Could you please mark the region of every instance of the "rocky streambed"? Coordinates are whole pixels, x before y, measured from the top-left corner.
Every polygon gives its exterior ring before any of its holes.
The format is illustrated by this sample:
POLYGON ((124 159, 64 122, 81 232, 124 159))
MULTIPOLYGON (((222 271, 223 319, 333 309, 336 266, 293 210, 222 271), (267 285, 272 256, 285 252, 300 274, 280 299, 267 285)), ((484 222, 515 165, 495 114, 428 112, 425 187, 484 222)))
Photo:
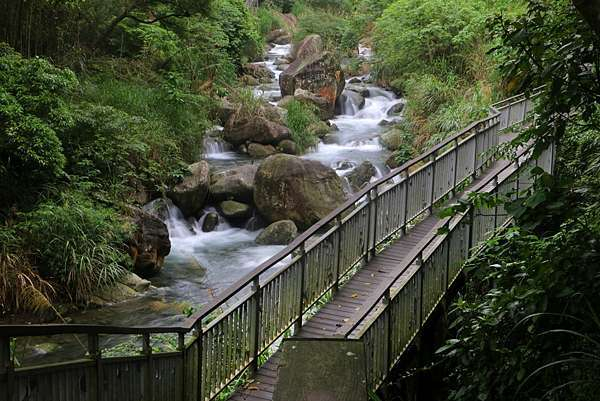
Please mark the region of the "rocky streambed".
MULTIPOLYGON (((147 276, 152 286, 140 296, 73 316, 74 321, 110 324, 131 324, 134 313, 136 324, 170 324, 185 317, 182 311, 188 306, 197 307, 208 302, 235 281, 283 248, 295 235, 320 219, 363 185, 385 173, 388 169, 386 162, 391 153, 379 141, 387 121, 399 120, 402 103, 393 93, 370 84, 368 75, 344 78, 338 66, 332 64, 318 37, 312 35, 296 46, 281 44, 286 38, 274 38, 277 43, 270 46, 265 61, 253 63, 244 68, 254 94, 266 100, 271 106, 263 117, 232 122, 232 114, 225 114, 225 127, 219 127, 206 137, 204 160, 190 166, 192 174, 168 194, 168 199, 158 199, 145 206, 145 212, 163 221, 168 231, 171 247, 161 269, 147 276), (300 156, 286 155, 295 151, 285 147, 290 137, 279 105, 291 96, 311 102, 323 110, 323 120, 327 128, 316 146, 300 156), (252 151, 259 147, 266 152, 252 151)), ((367 62, 371 51, 361 47, 361 55, 367 62)))
MULTIPOLYGON (((190 175, 168 193, 166 199, 157 199, 145 206, 136 219, 141 229, 134 257, 138 273, 148 279, 127 284, 135 290, 109 295, 99 302, 103 307, 71 314, 72 322, 117 325, 169 325, 185 319, 185 313, 210 301, 224 289, 280 250, 300 232, 323 217, 368 182, 377 178, 388 170, 386 163, 391 153, 380 143, 380 137, 387 123, 400 120, 403 101, 390 92, 371 84, 367 75, 346 78, 329 53, 324 51, 319 37, 313 34, 295 46, 286 43, 285 32, 280 32, 268 50, 266 60, 245 66, 246 80, 256 96, 265 100, 265 107, 258 116, 236 116, 234 108, 226 104, 223 109, 224 127, 218 127, 205 138, 203 159, 189 167, 190 175), (316 105, 323 122, 319 129, 319 143, 300 156, 285 124, 285 111, 279 107, 292 98, 316 105)), ((359 56, 368 61, 370 49, 361 47, 359 56)), ((43 350, 34 354, 33 359, 45 356, 43 350)), ((66 348, 70 342, 66 340, 60 347, 66 348)))

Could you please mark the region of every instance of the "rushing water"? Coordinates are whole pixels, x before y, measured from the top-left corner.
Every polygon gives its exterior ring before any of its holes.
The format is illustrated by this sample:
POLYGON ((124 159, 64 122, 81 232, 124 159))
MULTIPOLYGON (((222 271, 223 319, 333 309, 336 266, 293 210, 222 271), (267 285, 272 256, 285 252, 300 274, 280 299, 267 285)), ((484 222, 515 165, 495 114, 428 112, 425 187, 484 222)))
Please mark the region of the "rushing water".
MULTIPOLYGON (((168 325, 184 319, 183 311, 185 307, 202 305, 208 302, 224 289, 280 250, 282 246, 259 246, 254 241, 260 231, 230 225, 223 218, 215 231, 207 233, 201 231, 202 220, 185 220, 177 208, 171 205, 166 223, 169 229, 172 249, 160 274, 152 279, 152 289, 133 299, 98 309, 72 315, 73 322, 120 325, 168 325)), ((386 171, 385 162, 390 153, 380 145, 379 137, 383 128, 378 124, 384 119, 390 119, 386 113, 399 100, 392 93, 379 88, 361 84, 369 89, 363 108, 349 99, 342 107, 342 114, 330 121, 339 128, 329 136, 327 143, 321 142, 303 157, 319 161, 335 169, 340 176, 344 176, 363 161, 371 161, 381 175, 386 171)), ((218 128, 204 138, 205 158, 215 170, 252 162, 249 158, 236 152, 218 137, 218 128)), ((276 45, 268 53, 267 60, 263 62, 275 75, 273 82, 253 88, 255 94, 275 103, 280 96, 278 60, 290 51, 290 45, 276 45)), ((361 48, 361 55, 366 58, 370 56, 369 49, 361 48)), ((211 207, 204 212, 215 211, 211 207)))
MULTIPOLYGON (((71 316, 74 323, 86 323, 120 325, 169 325, 185 319, 184 309, 208 303, 219 293, 283 248, 282 246, 261 246, 254 242, 260 231, 245 228, 255 224, 238 227, 228 224, 222 217, 215 231, 206 233, 201 230, 203 220, 186 220, 175 206, 171 205, 165 222, 168 226, 172 247, 161 273, 152 279, 152 287, 143 294, 132 299, 97 309, 80 312, 71 316)), ((322 141, 302 157, 319 161, 333 168, 342 178, 362 162, 369 161, 376 167, 379 176, 387 171, 385 161, 391 153, 382 147, 379 137, 383 129, 379 123, 385 119, 389 120, 388 111, 393 105, 401 101, 392 93, 365 83, 359 83, 359 87, 368 89, 364 107, 360 106, 353 97, 347 97, 341 108, 342 113, 330 121, 339 129, 328 136, 326 143, 322 141)), ((205 158, 214 170, 221 170, 237 165, 255 162, 250 158, 235 151, 219 137, 220 127, 216 127, 204 139, 205 158)), ((273 81, 253 88, 255 94, 274 104, 281 98, 278 81, 281 70, 281 59, 289 53, 291 45, 276 45, 268 51, 267 60, 263 62, 275 75, 273 81)), ((60 355, 73 356, 83 351, 71 337, 62 339, 52 338, 53 346, 57 346, 60 355)), ((33 361, 39 358, 52 359, 38 347, 28 352, 27 360, 33 361)), ((365 60, 371 57, 370 49, 361 46, 359 56, 365 60)), ((362 81, 368 81, 368 76, 356 77, 362 81)), ((209 207, 204 212, 216 211, 209 207)), ((49 341, 43 338, 35 343, 49 341)))

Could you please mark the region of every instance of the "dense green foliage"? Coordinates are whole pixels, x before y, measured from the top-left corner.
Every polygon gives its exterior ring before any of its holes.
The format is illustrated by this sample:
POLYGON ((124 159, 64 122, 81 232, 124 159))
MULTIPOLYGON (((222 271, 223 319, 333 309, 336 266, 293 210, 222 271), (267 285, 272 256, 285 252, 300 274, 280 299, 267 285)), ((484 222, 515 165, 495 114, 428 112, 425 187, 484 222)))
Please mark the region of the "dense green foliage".
POLYGON ((0 297, 3 312, 47 309, 53 299, 85 304, 94 291, 113 282, 127 269, 128 258, 124 244, 130 229, 125 205, 145 202, 148 194, 158 194, 181 179, 188 163, 197 161, 202 153, 202 135, 213 123, 219 98, 233 91, 242 65, 261 55, 264 43, 261 35, 275 26, 275 18, 260 32, 257 17, 239 0, 129 2, 124 0, 55 2, 51 0, 34 0, 25 4, 11 1, 0 7, 0 40, 9 43, 0 45, 0 222, 3 241, 0 258, 4 280, 0 284, 0 297))
POLYGON ((327 49, 337 52, 340 56, 347 55, 352 52, 357 50, 360 37, 352 24, 352 20, 344 7, 332 3, 330 8, 318 8, 307 5, 296 11, 299 16, 299 21, 297 30, 294 39, 298 41, 310 34, 316 34, 320 35, 327 49))
POLYGON ((54 67, 49 62, 39 59, 27 60, 3 46, 0 50, 0 87, 4 88, 0 94, 0 129, 3 134, 0 138, 0 171, 4 178, 0 183, 0 199, 4 205, 14 201, 16 197, 24 196, 44 185, 51 184, 62 176, 65 160, 59 136, 60 129, 73 124, 63 98, 75 88, 77 81, 72 72, 54 67))
POLYGON ((440 351, 446 358, 450 400, 594 400, 600 389, 600 303, 598 299, 600 272, 600 249, 598 241, 600 234, 600 149, 597 101, 600 90, 597 79, 599 39, 568 1, 540 2, 531 0, 527 12, 515 17, 498 17, 495 24, 499 45, 496 51, 502 61, 508 84, 528 90, 545 83, 538 109, 538 124, 517 137, 510 147, 535 139, 538 152, 553 140, 558 146, 558 161, 554 177, 539 175, 535 187, 520 201, 507 201, 506 208, 515 218, 515 226, 489 240, 484 251, 467 264, 468 285, 452 311, 453 338, 440 351))
POLYGON ((463 127, 469 122, 486 115, 490 104, 499 92, 494 72, 495 60, 486 54, 493 42, 487 32, 487 20, 495 14, 507 10, 513 11, 519 8, 519 3, 476 1, 447 1, 397 0, 392 2, 359 2, 356 10, 364 10, 364 23, 373 22, 372 41, 375 52, 374 73, 378 80, 404 95, 408 101, 405 113, 406 125, 402 128, 414 136, 414 150, 419 151, 438 142, 451 133, 463 127))

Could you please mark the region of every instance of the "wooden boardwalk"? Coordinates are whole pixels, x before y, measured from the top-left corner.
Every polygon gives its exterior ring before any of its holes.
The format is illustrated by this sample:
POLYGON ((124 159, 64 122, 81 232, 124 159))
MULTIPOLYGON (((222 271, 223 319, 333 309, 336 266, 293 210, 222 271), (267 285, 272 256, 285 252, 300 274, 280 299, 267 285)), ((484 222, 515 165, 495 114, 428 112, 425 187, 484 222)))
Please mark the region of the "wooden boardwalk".
MULTIPOLYGON (((342 329, 349 326, 353 323, 352 318, 359 315, 364 325, 370 320, 364 318, 364 312, 370 305, 369 301, 389 285, 391 281, 400 276, 396 281, 394 287, 400 287, 406 281, 405 277, 410 277, 418 267, 413 264, 406 266, 412 250, 418 247, 421 242, 428 240, 437 234, 437 225, 440 220, 435 212, 429 215, 365 264, 362 268, 335 293, 331 300, 306 321, 295 337, 313 339, 340 336, 342 329)), ((244 387, 238 390, 230 399, 234 401, 272 401, 275 387, 277 382, 280 353, 276 352, 257 372, 255 378, 244 387)), ((472 188, 494 176, 508 165, 507 161, 502 160, 497 162, 483 174, 477 177, 466 190, 451 200, 455 200, 465 195, 472 188)), ((362 326, 358 326, 355 330, 360 331, 362 326)), ((436 246, 434 241, 430 247, 436 246)))
MULTIPOLYGON (((468 207, 466 212, 452 218, 439 219, 431 210, 452 196, 466 184, 473 191, 483 191, 498 197, 531 186, 531 178, 519 164, 538 165, 538 161, 525 157, 516 163, 498 162, 492 151, 509 127, 524 123, 533 105, 531 98, 519 95, 492 106, 489 117, 477 121, 367 186, 299 236, 284 249, 257 267, 184 322, 171 327, 155 327, 87 325, 0 325, 0 400, 47 401, 47 394, 61 392, 60 401, 119 400, 154 401, 167 398, 177 401, 211 401, 224 395, 245 371, 253 369, 293 327, 293 341, 360 342, 364 348, 366 390, 376 391, 458 275, 464 262, 474 247, 508 219, 502 207, 468 207), (84 359, 63 361, 58 365, 14 366, 13 341, 26 341, 29 336, 87 335, 87 355, 84 359), (118 358, 102 355, 107 336, 137 335, 142 341, 142 351, 118 358), (177 339, 177 349, 168 352, 154 351, 152 344, 165 333, 177 339), (440 227, 448 230, 437 236, 440 227)), ((281 369, 280 358, 289 358, 278 350, 256 372, 254 379, 232 396, 232 400, 272 400, 281 369)), ((554 153, 552 146, 538 160, 547 172, 552 172, 554 153)), ((317 360, 323 357, 319 352, 313 355, 317 360)))

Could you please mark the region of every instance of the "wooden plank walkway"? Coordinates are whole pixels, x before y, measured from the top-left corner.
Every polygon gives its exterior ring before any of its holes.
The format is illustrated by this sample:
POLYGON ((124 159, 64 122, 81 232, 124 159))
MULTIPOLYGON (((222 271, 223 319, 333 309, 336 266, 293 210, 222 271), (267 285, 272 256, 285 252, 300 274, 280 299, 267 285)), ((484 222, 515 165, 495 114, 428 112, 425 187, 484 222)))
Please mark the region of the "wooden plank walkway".
MULTIPOLYGON (((380 253, 375 256, 341 287, 331 300, 304 324, 296 336, 300 338, 324 338, 338 335, 341 328, 352 323, 349 319, 362 309, 369 309, 367 302, 372 295, 378 293, 400 274, 406 263, 406 259, 414 248, 421 242, 435 235, 436 225, 440 220, 434 212, 425 218, 380 253)), ((259 369, 254 380, 236 392, 229 400, 235 401, 272 401, 275 387, 277 380, 280 355, 278 351, 259 369)), ((482 174, 462 193, 457 195, 453 200, 461 197, 480 182, 494 176, 507 165, 507 161, 502 160, 496 162, 482 174)), ((417 267, 413 264, 407 268, 396 281, 392 290, 401 286, 417 267)), ((376 307, 369 314, 377 313, 376 307)), ((358 326, 355 330, 360 330, 362 326, 358 326)), ((362 321, 368 322, 369 318, 362 321)))

